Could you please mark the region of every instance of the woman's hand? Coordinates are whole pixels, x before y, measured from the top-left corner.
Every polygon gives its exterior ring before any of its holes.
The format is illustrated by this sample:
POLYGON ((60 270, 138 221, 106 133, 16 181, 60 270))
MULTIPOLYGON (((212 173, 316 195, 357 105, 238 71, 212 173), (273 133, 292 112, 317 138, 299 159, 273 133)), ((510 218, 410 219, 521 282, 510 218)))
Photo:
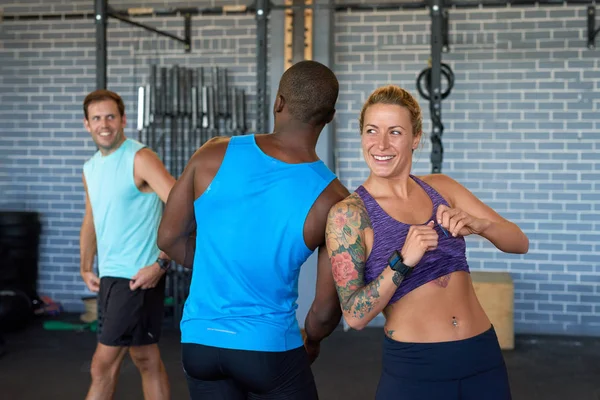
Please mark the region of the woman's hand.
POLYGON ((454 237, 461 236, 467 236, 471 234, 480 234, 491 225, 491 221, 484 219, 477 218, 459 208, 451 208, 442 204, 438 206, 436 217, 438 224, 447 230, 449 234, 454 237))
POLYGON ((434 225, 434 221, 430 221, 427 225, 412 225, 409 229, 401 252, 404 264, 410 267, 414 267, 421 259, 426 251, 434 250, 438 244, 438 233, 433 229, 434 225))

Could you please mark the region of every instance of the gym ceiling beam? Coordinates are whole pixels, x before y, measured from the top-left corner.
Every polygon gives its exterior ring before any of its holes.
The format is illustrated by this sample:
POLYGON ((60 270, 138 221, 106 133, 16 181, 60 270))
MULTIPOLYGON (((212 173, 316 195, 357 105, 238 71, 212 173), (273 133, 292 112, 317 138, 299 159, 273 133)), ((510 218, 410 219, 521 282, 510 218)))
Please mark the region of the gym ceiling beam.
MULTIPOLYGON (((256 5, 247 6, 243 5, 232 5, 230 6, 199 8, 131 8, 123 10, 110 10, 110 13, 124 17, 162 17, 192 15, 190 16, 205 15, 243 14, 255 13, 256 5)), ((537 5, 544 6, 583 5, 594 6, 595 0, 466 0, 446 0, 442 2, 445 9, 494 8, 504 7, 508 8, 529 7, 537 5)), ((337 11, 411 10, 418 9, 425 9, 429 7, 429 1, 421 1, 394 3, 354 3, 327 5, 320 4, 306 5, 269 5, 270 10, 300 9, 311 8, 315 10, 322 9, 333 9, 337 11)), ((0 21, 66 20, 87 19, 95 18, 95 13, 85 12, 67 13, 29 13, 0 15, 0 21)))
MULTIPOLYGON (((152 17, 183 16, 187 14, 192 16, 203 15, 246 14, 255 12, 257 6, 232 5, 230 6, 199 8, 192 7, 184 8, 131 8, 123 10, 110 10, 111 13, 123 17, 152 17)), ((544 6, 561 6, 566 5, 570 6, 583 5, 594 6, 595 0, 454 0, 444 0, 443 5, 445 9, 495 8, 504 7, 508 8, 529 7, 537 5, 544 6)), ((421 1, 394 3, 354 3, 327 5, 320 4, 306 5, 269 5, 270 10, 300 9, 311 8, 315 10, 322 9, 333 9, 337 11, 349 11, 404 10, 425 9, 429 7, 429 1, 421 1)), ((44 13, 0 14, 0 21, 65 20, 90 19, 95 17, 95 13, 87 12, 66 13, 44 13)))

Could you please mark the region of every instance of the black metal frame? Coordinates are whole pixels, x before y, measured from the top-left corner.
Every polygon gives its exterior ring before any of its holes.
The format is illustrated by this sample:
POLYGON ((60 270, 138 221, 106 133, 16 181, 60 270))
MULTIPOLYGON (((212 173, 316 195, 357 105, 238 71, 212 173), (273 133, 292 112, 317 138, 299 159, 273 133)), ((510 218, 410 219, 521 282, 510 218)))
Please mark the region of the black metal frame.
MULTIPOLYGON (((336 11, 344 11, 348 10, 355 11, 394 10, 402 9, 409 10, 430 8, 430 0, 422 0, 408 3, 350 3, 333 5, 317 4, 309 6, 297 5, 273 5, 272 9, 282 10, 283 9, 302 9, 308 7, 316 9, 333 9, 336 11)), ((593 4, 595 0, 481 0, 477 1, 467 0, 443 0, 443 6, 447 8, 486 8, 511 6, 512 7, 521 6, 544 5, 580 5, 593 4)))
POLYGON ((431 0, 430 14, 431 18, 431 77, 429 89, 430 103, 430 111, 432 123, 432 131, 431 136, 432 148, 430 157, 432 165, 432 173, 440 173, 443 159, 443 151, 442 136, 444 128, 441 119, 442 92, 441 81, 441 68, 442 52, 444 45, 447 41, 444 37, 444 16, 446 15, 443 4, 443 0, 431 0))
POLYGON ((257 132, 267 132, 269 123, 268 110, 269 101, 267 97, 267 53, 268 17, 272 5, 269 0, 257 0, 253 6, 230 6, 207 8, 202 9, 198 8, 172 9, 157 10, 153 9, 125 11, 108 11, 107 0, 95 0, 96 40, 96 89, 107 89, 107 55, 106 36, 108 16, 116 19, 178 41, 184 44, 186 53, 191 51, 191 16, 201 14, 205 15, 209 14, 218 15, 225 14, 255 12, 257 25, 257 132), (185 27, 185 38, 180 38, 170 33, 158 30, 154 28, 131 20, 125 17, 131 15, 141 16, 146 15, 183 15, 185 27))
POLYGON ((106 89, 107 75, 107 42, 106 38, 108 21, 108 7, 107 0, 95 0, 95 8, 96 42, 96 89, 106 89))
POLYGON ((596 16, 596 11, 594 6, 589 6, 587 12, 587 16, 588 38, 587 45, 589 49, 595 49, 595 40, 596 36, 600 33, 600 27, 597 29, 595 28, 596 24, 595 20, 596 16))
POLYGON ((108 18, 110 17, 129 24, 172 39, 180 42, 184 44, 185 52, 189 53, 191 50, 191 17, 190 13, 184 13, 185 38, 181 38, 170 33, 130 20, 126 16, 138 14, 121 11, 109 10, 108 4, 108 0, 94 0, 95 7, 96 41, 96 89, 107 89, 107 45, 106 36, 108 25, 108 18))
MULTIPOLYGON (((125 16, 182 16, 186 14, 195 15, 218 15, 225 14, 254 13, 256 8, 254 4, 249 6, 240 5, 200 8, 193 7, 187 8, 165 8, 131 9, 124 11, 116 11, 117 14, 125 16)), ((479 8, 517 7, 522 6, 529 7, 535 5, 555 6, 570 5, 594 5, 596 0, 482 0, 478 1, 464 0, 444 0, 444 7, 458 9, 479 8)), ((370 4, 364 3, 351 3, 335 5, 314 4, 310 5, 269 5, 270 10, 301 9, 309 7, 315 9, 332 9, 336 11, 359 11, 413 9, 424 9, 429 7, 430 0, 422 0, 409 3, 374 3, 370 4)), ((93 18, 95 14, 78 12, 80 13, 51 13, 15 15, 9 14, 1 16, 3 20, 10 21, 74 19, 93 18)))
POLYGON ((362 3, 334 5, 314 4, 309 6, 303 5, 274 5, 268 0, 255 0, 251 6, 238 5, 208 8, 132 9, 125 11, 108 10, 107 0, 95 0, 95 13, 45 14, 15 16, 5 15, 3 20, 15 20, 95 18, 96 28, 97 88, 106 88, 106 38, 107 18, 111 17, 184 43, 186 52, 191 51, 191 15, 214 15, 255 13, 257 26, 257 132, 266 132, 268 128, 268 112, 269 100, 267 96, 267 45, 268 17, 271 10, 293 9, 310 7, 314 9, 324 8, 339 11, 361 11, 384 10, 417 9, 430 8, 432 21, 431 93, 430 105, 433 127, 431 140, 433 145, 431 157, 433 172, 440 172, 443 159, 441 111, 441 53, 449 50, 447 8, 479 8, 508 6, 513 7, 539 5, 588 5, 588 35, 587 46, 591 49, 595 48, 594 41, 600 30, 596 30, 594 0, 482 0, 478 1, 462 0, 426 0, 410 3, 366 4, 362 3), (185 39, 130 20, 126 16, 183 16, 185 25, 185 39))
POLYGON ((255 12, 257 24, 257 95, 257 120, 256 131, 259 133, 266 133, 269 129, 269 121, 268 110, 270 102, 267 95, 267 65, 268 61, 267 56, 268 18, 272 5, 270 0, 256 0, 256 8, 255 12))

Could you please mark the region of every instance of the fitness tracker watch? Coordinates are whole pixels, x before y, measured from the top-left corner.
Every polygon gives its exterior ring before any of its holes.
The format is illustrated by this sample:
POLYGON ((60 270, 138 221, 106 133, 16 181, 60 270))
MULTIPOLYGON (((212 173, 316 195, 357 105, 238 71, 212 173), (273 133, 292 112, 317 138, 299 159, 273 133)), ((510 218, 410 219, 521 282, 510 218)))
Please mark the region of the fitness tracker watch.
POLYGON ((171 264, 171 260, 163 258, 157 258, 156 262, 157 262, 161 270, 162 269, 164 271, 168 271, 170 268, 171 264))
POLYGON ((400 274, 405 278, 412 272, 412 268, 404 264, 402 255, 398 251, 394 251, 388 260, 388 264, 392 270, 396 271, 400 274))

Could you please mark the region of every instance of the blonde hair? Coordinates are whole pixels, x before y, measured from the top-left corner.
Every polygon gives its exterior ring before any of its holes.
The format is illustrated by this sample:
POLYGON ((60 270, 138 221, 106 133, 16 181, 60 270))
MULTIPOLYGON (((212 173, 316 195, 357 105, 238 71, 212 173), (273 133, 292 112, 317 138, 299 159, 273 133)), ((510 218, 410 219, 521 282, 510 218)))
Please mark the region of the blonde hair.
POLYGON ((422 114, 421 109, 416 99, 407 91, 395 85, 388 85, 377 89, 372 93, 364 104, 359 117, 359 125, 361 136, 363 131, 365 111, 371 106, 377 104, 382 104, 397 105, 406 108, 410 113, 413 132, 413 135, 420 135, 422 132, 422 114))

